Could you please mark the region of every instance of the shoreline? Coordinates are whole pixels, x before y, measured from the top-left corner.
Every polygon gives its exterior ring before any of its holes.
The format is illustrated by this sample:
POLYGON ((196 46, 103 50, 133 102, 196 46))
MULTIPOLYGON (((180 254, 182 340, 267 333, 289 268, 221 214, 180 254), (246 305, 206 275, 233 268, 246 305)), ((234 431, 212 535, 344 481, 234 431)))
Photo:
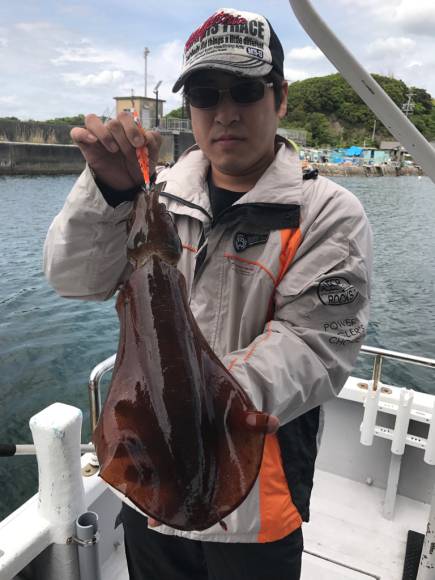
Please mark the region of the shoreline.
POLYGON ((325 163, 310 163, 309 166, 318 170, 320 175, 325 176, 345 176, 349 177, 356 176, 375 177, 392 176, 396 177, 405 176, 422 176, 424 174, 420 167, 416 166, 406 166, 400 167, 387 164, 365 165, 360 166, 352 165, 344 165, 325 163))
MULTIPOLYGON (((78 147, 74 145, 62 144, 53 144, 0 141, 0 176, 39 175, 51 175, 80 174, 85 167, 85 161, 78 147)), ((308 163, 312 169, 317 169, 322 176, 345 176, 349 177, 356 176, 376 177, 389 176, 422 176, 423 172, 419 166, 410 166, 398 167, 387 164, 365 165, 360 166, 354 165, 343 165, 327 163, 315 163, 308 163)), ((165 145, 162 152, 165 161, 172 157, 174 153, 173 135, 165 135, 165 145)), ((185 147, 181 147, 178 151, 179 155, 185 147)), ((183 142, 178 145, 191 145, 183 142)))

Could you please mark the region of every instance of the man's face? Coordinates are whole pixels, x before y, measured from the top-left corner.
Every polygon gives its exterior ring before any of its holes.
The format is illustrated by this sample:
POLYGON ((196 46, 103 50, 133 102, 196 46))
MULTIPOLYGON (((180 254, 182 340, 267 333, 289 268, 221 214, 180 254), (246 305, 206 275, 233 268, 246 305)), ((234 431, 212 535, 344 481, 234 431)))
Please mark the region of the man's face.
MULTIPOLYGON (((287 102, 287 85, 285 82, 282 89, 282 99, 278 111, 276 108, 273 87, 264 87, 264 96, 255 102, 246 104, 236 102, 228 91, 221 93, 217 104, 209 108, 199 108, 190 104, 192 128, 197 143, 211 163, 213 170, 229 176, 242 177, 266 168, 274 159, 274 141, 279 119, 285 115, 287 102)), ((192 75, 186 93, 198 87, 207 87, 221 89, 228 89, 241 83, 246 83, 247 79, 217 71, 201 71, 192 75)))

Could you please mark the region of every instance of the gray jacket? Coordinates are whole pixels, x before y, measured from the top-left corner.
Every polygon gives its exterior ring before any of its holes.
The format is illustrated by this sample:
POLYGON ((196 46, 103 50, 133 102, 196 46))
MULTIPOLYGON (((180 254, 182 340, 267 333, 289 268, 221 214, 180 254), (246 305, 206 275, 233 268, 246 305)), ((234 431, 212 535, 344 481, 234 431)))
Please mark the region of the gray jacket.
MULTIPOLYGON (((173 215, 184 249, 179 267, 186 279, 191 308, 207 341, 250 395, 256 407, 278 416, 282 425, 286 425, 337 395, 352 370, 367 329, 372 261, 371 232, 363 207, 354 195, 326 178, 303 180, 298 154, 287 144, 280 143, 274 160, 255 186, 216 220, 212 217, 206 182, 209 163, 200 150, 194 147, 184 154, 174 167, 159 174, 157 182, 163 183, 161 198, 173 215)), ((108 206, 88 171, 84 171, 49 229, 44 251, 44 267, 47 278, 61 296, 102 301, 113 295, 126 273, 126 222, 133 204, 126 202, 115 208, 108 206)), ((221 541, 270 541, 282 537, 301 523, 301 507, 291 510, 292 498, 283 498, 266 511, 264 485, 272 476, 268 470, 267 476, 259 479, 245 502, 226 519, 228 532, 217 525, 203 532, 181 532, 162 526, 157 530, 191 538, 221 541), (288 513, 287 522, 282 523, 282 513, 288 513), (273 506, 277 516, 269 517, 273 506)), ((285 459, 274 457, 280 479, 285 471, 285 459)), ((272 441, 271 453, 277 453, 272 441)))

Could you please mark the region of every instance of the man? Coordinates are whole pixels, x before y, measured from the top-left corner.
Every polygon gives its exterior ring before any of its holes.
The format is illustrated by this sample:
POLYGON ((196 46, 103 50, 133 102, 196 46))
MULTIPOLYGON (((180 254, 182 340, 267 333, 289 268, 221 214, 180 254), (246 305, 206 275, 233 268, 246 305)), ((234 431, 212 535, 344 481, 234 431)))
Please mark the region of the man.
MULTIPOLYGON (((125 505, 121 511, 130 576, 133 580, 184 580, 299 579, 303 544, 300 524, 308 519, 315 458, 322 420, 320 405, 338 393, 352 369, 367 328, 371 263, 371 234, 364 211, 353 194, 314 173, 303 176, 297 152, 286 142, 276 137, 278 122, 286 114, 287 88, 283 72, 283 49, 269 22, 261 15, 224 8, 214 14, 188 38, 185 49, 183 70, 173 89, 184 88, 197 146, 188 150, 172 168, 162 170, 157 177, 162 199, 174 218, 184 249, 179 266, 186 278, 191 307, 204 336, 259 408, 277 417, 281 425, 276 434, 268 434, 259 478, 247 499, 225 521, 226 531, 219 524, 202 532, 181 532, 147 519, 125 505)), ((126 272, 126 221, 142 179, 134 148, 147 145, 153 168, 157 160, 160 138, 156 131, 143 134, 125 112, 104 125, 95 115, 88 115, 85 128, 74 128, 71 135, 89 163, 48 232, 45 250, 45 273, 60 295, 85 299, 107 299, 116 291, 126 272)))

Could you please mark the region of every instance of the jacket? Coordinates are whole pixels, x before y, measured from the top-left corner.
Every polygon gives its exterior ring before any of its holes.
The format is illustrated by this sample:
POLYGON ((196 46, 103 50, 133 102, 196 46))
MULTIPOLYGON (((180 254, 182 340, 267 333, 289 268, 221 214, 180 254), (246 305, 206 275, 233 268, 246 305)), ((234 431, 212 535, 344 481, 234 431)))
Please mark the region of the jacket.
MULTIPOLYGON (((197 146, 188 150, 172 168, 162 171, 158 177, 162 199, 173 216, 184 249, 179 266, 186 279, 191 309, 207 341, 250 396, 257 408, 278 416, 281 426, 277 434, 267 436, 259 477, 245 502, 225 519, 227 532, 218 524, 202 532, 183 532, 161 525, 156 531, 200 540, 238 542, 266 542, 278 540, 298 528, 309 516, 309 504, 315 461, 322 423, 321 404, 339 393, 354 365, 368 325, 372 252, 370 226, 360 202, 349 191, 325 178, 304 180, 298 155, 288 143, 279 140, 274 160, 253 188, 218 216, 212 216, 206 181, 209 163, 197 146)), ((114 208, 108 206, 87 168, 67 198, 65 205, 50 227, 44 248, 44 267, 47 278, 60 295, 72 298, 103 300, 113 295, 126 273, 126 221, 133 205, 127 201, 114 208)))

